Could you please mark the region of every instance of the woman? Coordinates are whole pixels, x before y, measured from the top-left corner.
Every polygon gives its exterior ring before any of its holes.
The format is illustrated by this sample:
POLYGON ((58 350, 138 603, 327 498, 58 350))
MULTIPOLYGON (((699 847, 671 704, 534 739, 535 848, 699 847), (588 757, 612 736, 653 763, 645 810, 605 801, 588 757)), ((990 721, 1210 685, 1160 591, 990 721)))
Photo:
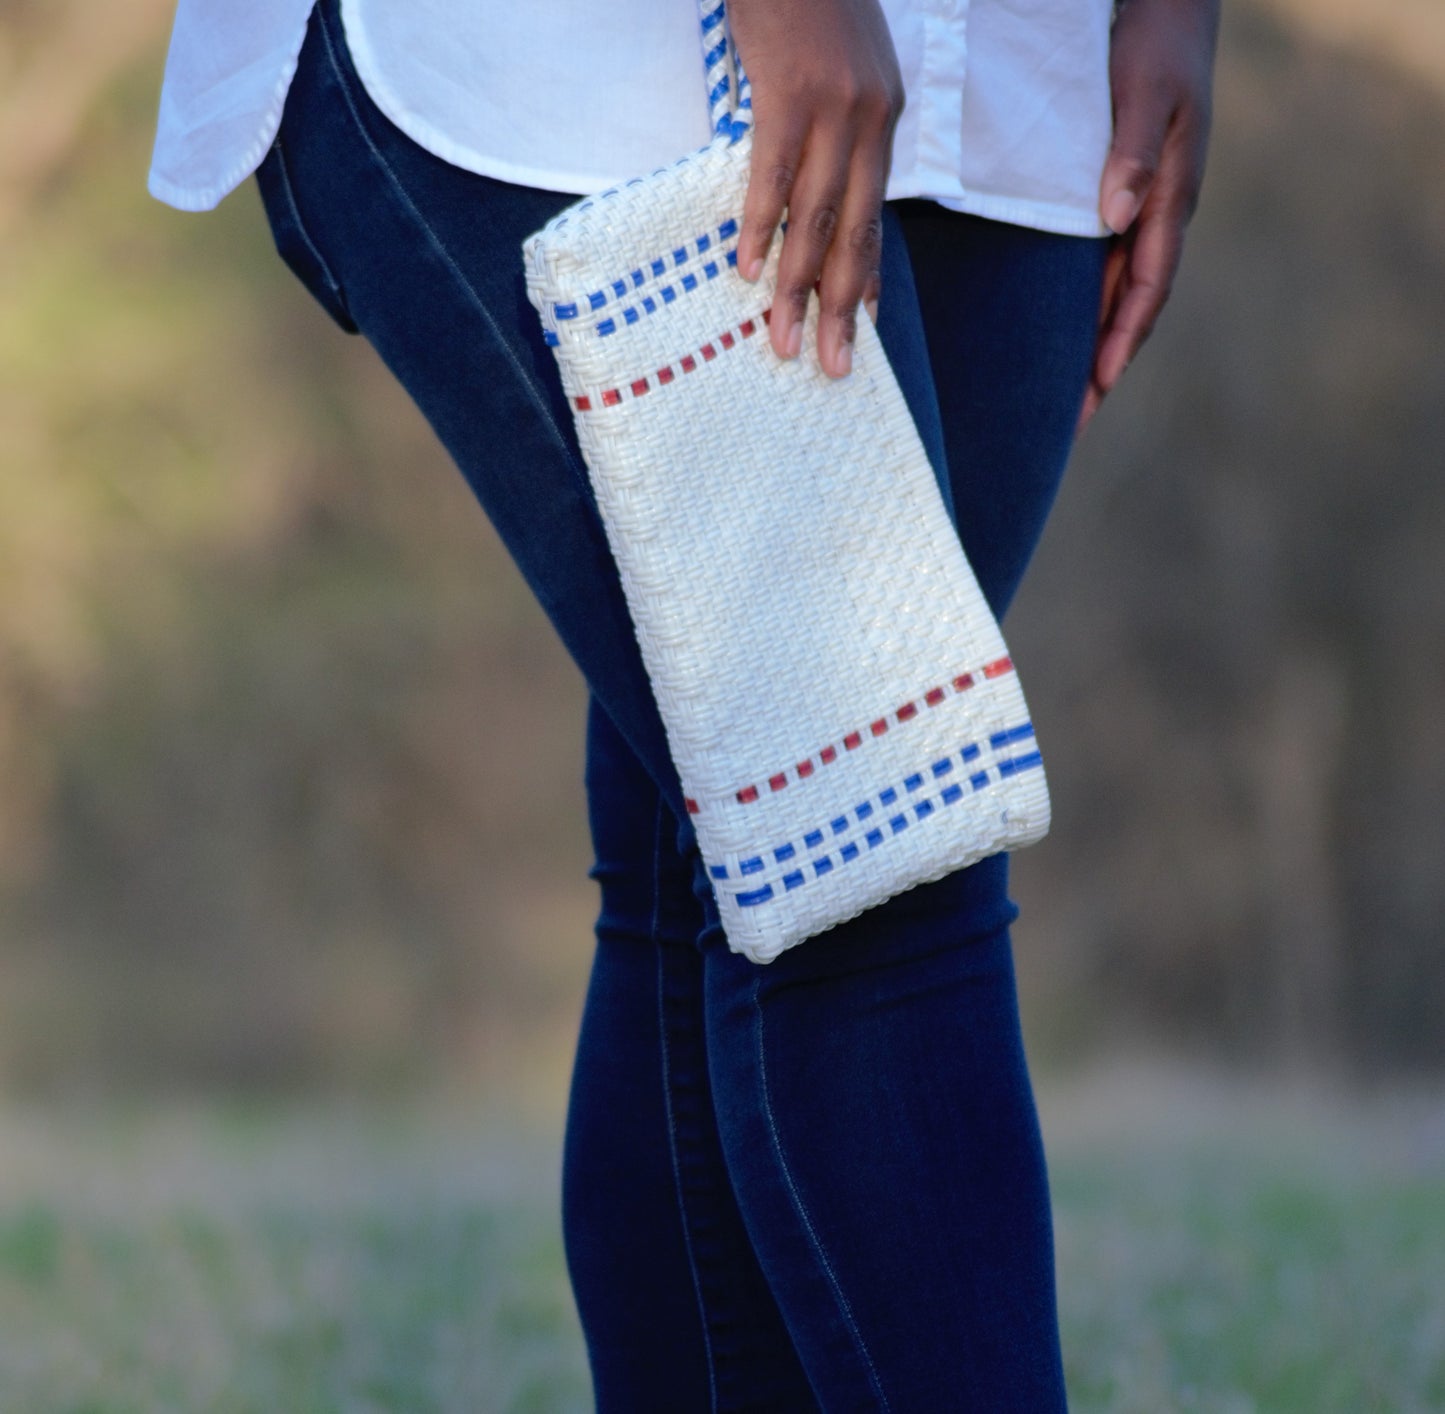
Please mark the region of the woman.
MULTIPOLYGON (((1046 1174, 1018 1021, 1008 929, 1015 916, 1002 855, 894 899, 760 967, 729 951, 721 931, 553 365, 522 287, 520 241, 581 193, 650 169, 707 140, 692 0, 614 0, 602 19, 584 0, 508 8, 425 0, 270 0, 245 7, 181 0, 150 188, 177 207, 208 208, 255 168, 281 254, 341 326, 364 333, 418 403, 469 480, 591 687, 586 781, 602 906, 571 1091, 563 1174, 565 1246, 601 1410, 1052 1410, 1064 1407, 1046 1174)), ((755 145, 736 268, 751 279, 787 211, 770 339, 777 358, 799 356, 803 310, 817 287, 819 360, 831 376, 847 377, 859 305, 875 320, 990 606, 1004 613, 1036 543, 1074 437, 1124 370, 1163 304, 1201 181, 1218 0, 1055 0, 729 0, 729 22, 754 84, 755 145)))

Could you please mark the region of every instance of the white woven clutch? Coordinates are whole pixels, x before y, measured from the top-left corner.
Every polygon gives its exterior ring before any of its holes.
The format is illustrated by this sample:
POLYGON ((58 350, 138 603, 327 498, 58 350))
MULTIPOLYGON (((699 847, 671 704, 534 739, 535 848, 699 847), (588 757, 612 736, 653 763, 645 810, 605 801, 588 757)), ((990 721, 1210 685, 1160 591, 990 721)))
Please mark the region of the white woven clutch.
POLYGON ((734 61, 719 0, 701 0, 704 49, 716 138, 662 170, 572 205, 524 243, 528 291, 554 350, 639 642, 731 948, 759 962, 908 888, 1042 837, 1050 822, 1047 786, 1024 698, 1005 644, 960 546, 915 427, 871 323, 860 317, 851 376, 835 382, 816 362, 817 300, 812 301, 800 358, 779 360, 765 335, 780 241, 755 285, 733 268, 751 154, 747 81, 734 61))

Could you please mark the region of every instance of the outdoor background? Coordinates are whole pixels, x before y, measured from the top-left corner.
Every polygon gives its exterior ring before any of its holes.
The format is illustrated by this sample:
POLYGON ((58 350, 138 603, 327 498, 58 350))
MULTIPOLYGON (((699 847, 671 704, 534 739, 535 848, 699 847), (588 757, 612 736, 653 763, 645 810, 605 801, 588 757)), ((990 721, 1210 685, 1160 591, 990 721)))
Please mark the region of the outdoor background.
MULTIPOLYGON (((171 0, 0 0, 0 1408, 32 1410, 583 1409, 588 1385, 555 1228, 556 1148, 596 906, 581 793, 583 687, 456 472, 366 345, 334 328, 274 256, 251 183, 206 217, 171 212, 143 191, 171 0)), ((1222 39, 1213 158, 1184 269, 1159 332, 1079 448, 1036 562, 1007 624, 1049 765, 1056 819, 1050 839, 1014 860, 1021 1000, 1054 1172, 1070 1393, 1081 1410, 1445 1410, 1445 1190, 1445 86, 1443 0, 1232 0, 1222 39)))

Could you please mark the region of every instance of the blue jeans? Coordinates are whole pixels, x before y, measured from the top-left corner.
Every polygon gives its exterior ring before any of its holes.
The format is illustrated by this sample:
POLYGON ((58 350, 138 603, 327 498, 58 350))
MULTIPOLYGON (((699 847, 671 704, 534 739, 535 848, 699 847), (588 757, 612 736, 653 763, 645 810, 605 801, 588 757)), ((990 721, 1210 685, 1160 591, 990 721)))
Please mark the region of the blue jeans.
MULTIPOLYGON (((467 174, 416 147, 372 105, 349 60, 333 0, 314 13, 278 138, 257 176, 281 255, 343 328, 361 331, 410 393, 456 461, 590 685, 586 782, 602 909, 571 1088, 562 1185, 566 1257, 602 1411, 815 1410, 1050 1412, 1064 1407, 1045 1163, 1019 1026, 1009 931, 1014 916, 1003 855, 907 893, 758 967, 726 948, 555 368, 523 289, 520 241, 575 198, 467 174)), ((886 206, 879 330, 985 594, 1002 615, 1031 555, 1063 472, 1091 353, 1105 246, 952 214, 927 201, 886 206)))

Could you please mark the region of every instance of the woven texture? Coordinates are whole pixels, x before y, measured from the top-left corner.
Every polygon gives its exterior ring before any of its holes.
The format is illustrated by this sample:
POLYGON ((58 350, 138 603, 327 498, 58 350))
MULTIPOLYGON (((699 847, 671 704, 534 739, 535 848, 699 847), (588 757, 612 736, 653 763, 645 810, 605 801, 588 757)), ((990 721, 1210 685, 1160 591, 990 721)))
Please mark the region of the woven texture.
MULTIPOLYGON (((528 291, 554 352, 730 948, 760 962, 908 888, 1043 836, 1050 817, 1044 770, 1016 672, 947 515, 933 472, 871 322, 860 317, 851 376, 833 381, 816 361, 817 299, 812 300, 799 359, 779 360, 766 335, 780 241, 756 284, 743 282, 734 265, 752 142, 728 96, 738 88, 735 69, 726 90, 711 82, 718 138, 667 168, 571 206, 524 244, 528 291)), ((725 45, 704 41, 714 75, 725 45)))

